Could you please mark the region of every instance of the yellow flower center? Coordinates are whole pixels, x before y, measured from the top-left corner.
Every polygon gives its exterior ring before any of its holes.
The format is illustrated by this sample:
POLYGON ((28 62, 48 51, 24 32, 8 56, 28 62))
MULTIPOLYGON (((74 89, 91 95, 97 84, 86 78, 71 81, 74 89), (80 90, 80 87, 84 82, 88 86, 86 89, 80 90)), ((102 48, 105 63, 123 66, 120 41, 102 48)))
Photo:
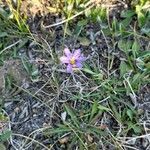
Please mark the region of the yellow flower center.
POLYGON ((75 64, 75 58, 73 56, 70 60, 70 64, 73 65, 75 64))

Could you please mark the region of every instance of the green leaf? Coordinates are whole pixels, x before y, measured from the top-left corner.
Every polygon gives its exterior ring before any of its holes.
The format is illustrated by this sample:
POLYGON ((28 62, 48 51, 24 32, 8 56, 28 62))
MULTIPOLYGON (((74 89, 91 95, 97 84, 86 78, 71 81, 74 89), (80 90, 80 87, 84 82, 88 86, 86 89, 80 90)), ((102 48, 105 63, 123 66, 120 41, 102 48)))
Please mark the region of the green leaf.
POLYGON ((23 58, 21 59, 24 67, 28 74, 31 74, 31 70, 32 66, 28 61, 26 58, 23 58))
POLYGON ((5 141, 10 137, 12 132, 8 130, 9 131, 6 131, 2 134, 0 136, 0 142, 4 142, 5 141))
POLYGON ((99 118, 102 116, 103 113, 100 109, 99 112, 91 119, 90 124, 94 124, 98 119, 99 118))
POLYGON ((9 15, 1 6, 0 8, 0 14, 3 18, 7 19, 9 15))
POLYGON ((131 24, 132 18, 125 18, 122 22, 121 20, 121 25, 123 25, 125 27, 129 26, 130 22, 131 24))
POLYGON ((139 88, 142 81, 142 75, 139 73, 138 73, 134 75, 131 81, 132 88, 136 90, 137 88, 138 90, 138 86, 139 88))
POLYGON ((135 12, 131 10, 123 10, 121 13, 121 17, 125 18, 129 18, 133 16, 134 14, 135 16, 135 12))
POLYGON ((76 115, 71 107, 66 104, 64 104, 66 111, 70 116, 72 121, 73 121, 77 128, 78 127, 79 129, 79 124, 80 124, 78 120, 76 115))
POLYGON ((86 17, 90 17, 91 13, 91 9, 85 9, 85 15, 86 17))
POLYGON ((80 3, 81 1, 81 0, 76 0, 77 7, 80 3))
POLYGON ((11 75, 6 75, 4 78, 4 83, 5 89, 9 90, 10 89, 12 88, 13 78, 11 75))
POLYGON ((104 106, 100 105, 97 107, 102 111, 105 111, 108 112, 112 110, 104 106))
POLYGON ((8 118, 2 113, 0 113, 0 121, 8 121, 8 118))
POLYGON ((139 53, 140 49, 140 45, 139 42, 136 41, 138 40, 135 40, 132 46, 133 53, 134 53, 136 59, 136 55, 139 53))
POLYGON ((39 72, 38 73, 38 69, 34 70, 33 70, 31 74, 33 76, 37 76, 39 72))
POLYGON ((131 70, 133 69, 124 61, 121 61, 121 63, 119 67, 120 71, 120 75, 123 77, 125 73, 127 73, 131 70))
POLYGON ((91 70, 86 66, 87 67, 83 68, 83 71, 89 74, 94 75, 96 75, 94 74, 96 73, 91 70))
POLYGON ((131 121, 133 118, 133 114, 132 110, 128 109, 127 110, 127 114, 131 121))
POLYGON ((95 100, 94 103, 92 107, 91 113, 89 121, 91 121, 95 114, 97 113, 98 109, 98 104, 95 100))
POLYGON ((97 127, 91 126, 87 128, 87 133, 91 133, 98 137, 99 139, 99 136, 104 136, 108 135, 108 133, 104 131, 97 127))
POLYGON ((118 112, 116 107, 112 101, 109 101, 110 105, 112 109, 112 111, 114 115, 115 118, 120 122, 122 122, 121 118, 121 114, 119 113, 118 112))
POLYGON ((116 34, 117 30, 117 27, 118 23, 117 25, 118 21, 114 16, 112 23, 112 29, 116 34))
POLYGON ((147 0, 140 0, 141 5, 140 3, 141 7, 142 6, 147 2, 149 1, 147 0))
POLYGON ((142 6, 140 5, 136 5, 136 11, 138 19, 139 27, 141 27, 145 24, 146 18, 144 14, 144 12, 142 12, 142 6))
POLYGON ((138 15, 138 22, 140 27, 142 27, 145 23, 146 19, 144 14, 141 12, 139 12, 138 15))
POLYGON ((7 32, 0 32, 0 38, 8 36, 7 32))
POLYGON ((62 128, 64 127, 61 128, 58 128, 48 129, 46 133, 46 134, 50 134, 48 133, 53 134, 57 134, 69 132, 72 130, 67 127, 62 128))
POLYGON ((87 38, 83 37, 79 37, 79 35, 80 35, 83 28, 87 23, 87 20, 81 20, 83 21, 79 21, 76 26, 74 32, 72 33, 76 39, 78 39, 80 42, 81 44, 83 39, 83 44, 82 44, 83 46, 85 42, 85 44, 86 45, 87 43, 87 45, 88 47, 89 43, 88 45, 87 42, 88 43, 88 39, 87 38), (84 39, 85 38, 86 39, 85 41, 84 43, 84 39))
POLYGON ((141 30, 142 33, 145 34, 150 37, 150 28, 146 27, 143 27, 141 30))
POLYGON ((133 128, 131 129, 133 129, 135 133, 138 133, 136 134, 142 133, 142 131, 141 127, 136 125, 137 126, 133 126, 133 128))
POLYGON ((118 48, 126 53, 130 51, 132 44, 132 42, 130 41, 123 40, 119 40, 118 44, 118 48))
POLYGON ((83 25, 79 23, 78 23, 75 28, 74 32, 73 33, 74 36, 79 36, 83 28, 83 25))
POLYGON ((125 18, 122 22, 121 20, 121 24, 125 27, 127 27, 130 23, 132 20, 132 16, 136 13, 134 11, 130 10, 125 10, 121 12, 121 17, 125 18))

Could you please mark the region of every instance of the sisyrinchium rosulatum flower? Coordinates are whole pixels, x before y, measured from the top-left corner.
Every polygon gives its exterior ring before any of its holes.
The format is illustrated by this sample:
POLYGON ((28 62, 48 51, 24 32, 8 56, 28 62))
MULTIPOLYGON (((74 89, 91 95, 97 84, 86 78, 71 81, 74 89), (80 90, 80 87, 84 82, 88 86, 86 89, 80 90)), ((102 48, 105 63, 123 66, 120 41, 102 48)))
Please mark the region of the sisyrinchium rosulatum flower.
POLYGON ((83 55, 82 53, 81 55, 81 50, 79 49, 73 51, 75 52, 71 52, 68 48, 65 48, 64 51, 64 56, 60 57, 60 59, 61 63, 65 64, 67 67, 67 73, 73 73, 74 70, 77 70, 82 68, 83 66, 83 64, 82 64, 86 59, 83 55))

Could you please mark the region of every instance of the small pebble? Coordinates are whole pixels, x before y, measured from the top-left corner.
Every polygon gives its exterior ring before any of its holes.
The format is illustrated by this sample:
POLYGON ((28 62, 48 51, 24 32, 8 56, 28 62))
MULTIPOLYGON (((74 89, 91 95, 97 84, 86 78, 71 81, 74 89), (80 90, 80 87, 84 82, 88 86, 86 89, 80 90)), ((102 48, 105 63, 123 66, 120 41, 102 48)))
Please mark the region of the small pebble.
POLYGON ((64 144, 68 142, 69 138, 70 137, 65 136, 67 137, 62 137, 64 138, 59 139, 60 144, 64 144))
POLYGON ((19 107, 16 107, 14 110, 15 113, 18 113, 20 109, 19 107))
POLYGON ((33 114, 33 117, 37 117, 37 114, 33 114))

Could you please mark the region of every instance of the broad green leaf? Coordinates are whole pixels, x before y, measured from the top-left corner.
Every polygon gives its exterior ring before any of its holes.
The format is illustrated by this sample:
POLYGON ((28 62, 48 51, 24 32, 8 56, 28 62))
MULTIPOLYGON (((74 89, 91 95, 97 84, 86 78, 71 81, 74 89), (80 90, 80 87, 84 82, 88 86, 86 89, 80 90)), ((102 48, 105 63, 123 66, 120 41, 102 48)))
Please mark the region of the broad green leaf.
POLYGON ((135 54, 138 54, 140 50, 140 46, 139 42, 136 41, 138 40, 135 40, 132 46, 132 49, 135 54))
POLYGON ((125 52, 126 53, 130 51, 132 44, 132 42, 128 40, 129 41, 123 40, 119 40, 118 45, 119 49, 125 52))
POLYGON ((119 67, 120 71, 120 75, 123 77, 125 73, 127 73, 131 70, 133 69, 124 61, 121 61, 121 63, 119 67))

